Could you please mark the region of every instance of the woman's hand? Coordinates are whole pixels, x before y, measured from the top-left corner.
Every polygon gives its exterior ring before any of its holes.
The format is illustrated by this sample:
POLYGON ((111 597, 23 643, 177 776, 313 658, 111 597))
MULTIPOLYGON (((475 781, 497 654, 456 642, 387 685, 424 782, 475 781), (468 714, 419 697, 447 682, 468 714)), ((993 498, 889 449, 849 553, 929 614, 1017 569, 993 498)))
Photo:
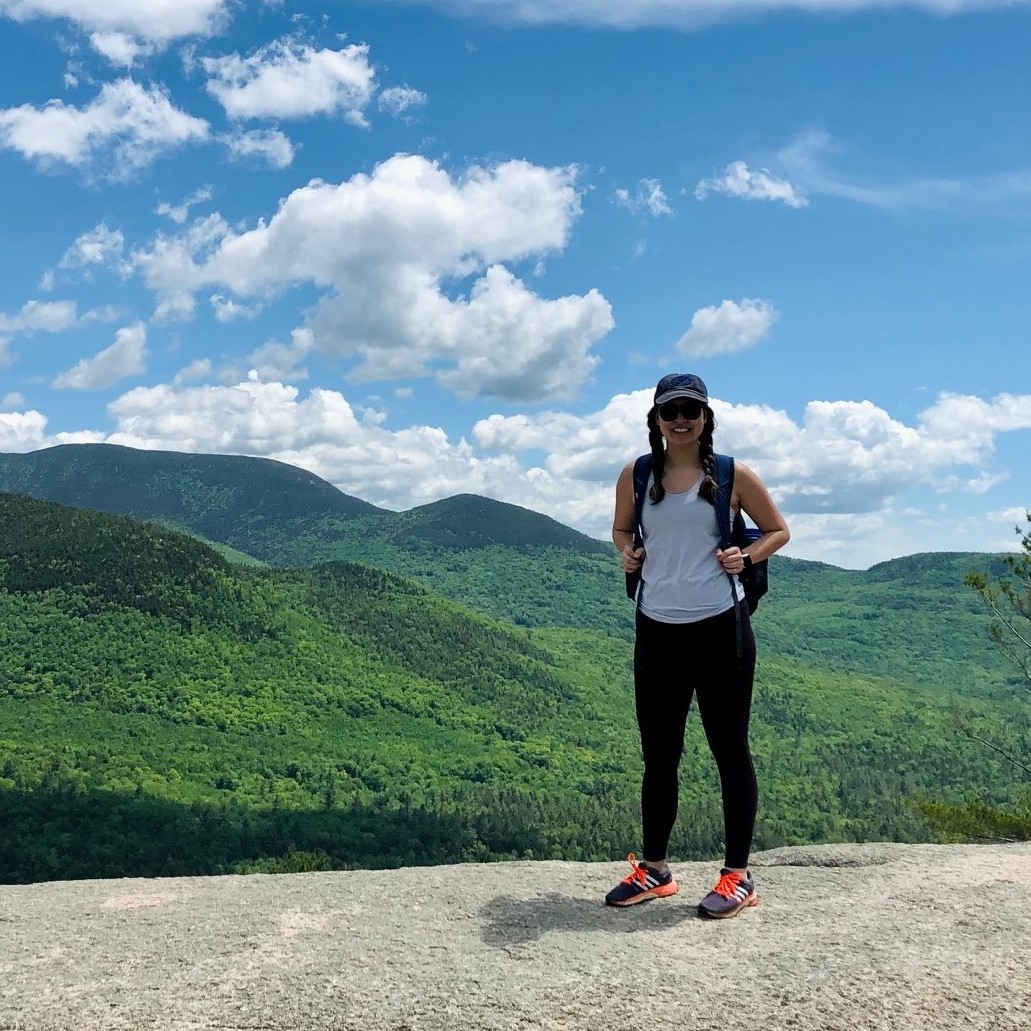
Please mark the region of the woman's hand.
POLYGON ((745 565, 744 554, 736 545, 723 550, 717 548, 716 556, 725 572, 732 574, 737 574, 743 572, 745 565))
POLYGON ((632 544, 629 544, 622 549, 621 556, 623 569, 625 573, 632 573, 637 571, 641 568, 645 555, 645 549, 642 547, 634 548, 632 544))

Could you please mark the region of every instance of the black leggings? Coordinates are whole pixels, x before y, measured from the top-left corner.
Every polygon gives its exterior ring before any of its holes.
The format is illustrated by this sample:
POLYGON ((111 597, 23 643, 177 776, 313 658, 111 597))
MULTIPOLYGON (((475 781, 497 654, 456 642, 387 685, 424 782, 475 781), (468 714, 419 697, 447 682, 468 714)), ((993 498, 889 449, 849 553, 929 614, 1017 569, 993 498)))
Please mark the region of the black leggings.
POLYGON ((738 661, 734 610, 691 624, 663 624, 637 612, 634 664, 636 709, 645 767, 642 788, 643 859, 656 862, 665 858, 678 807, 678 768, 683 748, 686 722, 693 694, 697 696, 703 728, 720 776, 724 817, 727 867, 747 868, 757 809, 757 783, 748 743, 748 734, 756 651, 746 605, 741 605, 742 655, 738 661))

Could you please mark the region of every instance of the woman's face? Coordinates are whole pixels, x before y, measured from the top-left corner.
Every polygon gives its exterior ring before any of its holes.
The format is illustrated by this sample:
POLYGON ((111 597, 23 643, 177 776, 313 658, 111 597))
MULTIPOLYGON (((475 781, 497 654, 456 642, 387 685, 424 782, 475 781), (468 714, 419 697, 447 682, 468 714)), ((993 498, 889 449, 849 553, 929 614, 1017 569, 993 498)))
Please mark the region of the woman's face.
POLYGON ((686 444, 697 444, 705 426, 706 410, 699 402, 689 399, 681 398, 665 403, 657 409, 657 416, 659 428, 668 445, 675 446, 682 446, 686 444))

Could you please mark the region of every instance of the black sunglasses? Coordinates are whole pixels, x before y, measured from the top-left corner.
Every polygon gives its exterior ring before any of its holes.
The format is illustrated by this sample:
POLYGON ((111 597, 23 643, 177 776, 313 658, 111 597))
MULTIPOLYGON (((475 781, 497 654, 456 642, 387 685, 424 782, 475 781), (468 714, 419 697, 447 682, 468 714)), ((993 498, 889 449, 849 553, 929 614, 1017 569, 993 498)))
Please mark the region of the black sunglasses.
POLYGON ((670 401, 658 406, 658 414, 664 421, 673 422, 677 417, 681 412, 687 420, 695 420, 701 416, 704 407, 700 402, 692 400, 685 401, 670 401))

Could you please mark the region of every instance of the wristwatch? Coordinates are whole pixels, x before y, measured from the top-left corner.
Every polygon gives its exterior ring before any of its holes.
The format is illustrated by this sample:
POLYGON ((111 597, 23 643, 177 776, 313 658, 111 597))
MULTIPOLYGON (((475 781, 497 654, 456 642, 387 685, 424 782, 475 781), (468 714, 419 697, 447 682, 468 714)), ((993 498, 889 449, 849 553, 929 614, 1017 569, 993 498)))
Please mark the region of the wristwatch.
POLYGON ((744 563, 742 572, 746 571, 752 568, 753 564, 752 558, 750 554, 746 553, 742 553, 743 564, 744 563))

